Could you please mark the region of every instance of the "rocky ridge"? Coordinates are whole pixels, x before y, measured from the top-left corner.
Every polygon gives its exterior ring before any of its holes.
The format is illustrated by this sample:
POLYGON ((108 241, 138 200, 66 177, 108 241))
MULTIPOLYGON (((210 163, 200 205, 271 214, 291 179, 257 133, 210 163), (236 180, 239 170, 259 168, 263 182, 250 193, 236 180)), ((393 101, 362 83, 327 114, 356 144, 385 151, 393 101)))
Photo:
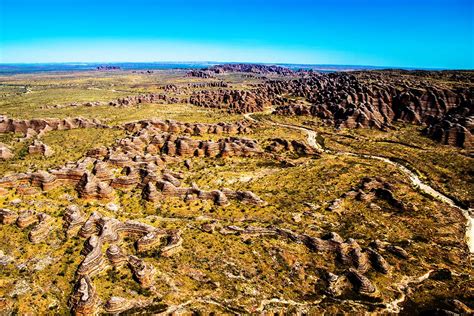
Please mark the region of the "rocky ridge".
MULTIPOLYGON (((175 133, 188 132, 197 135, 213 133, 218 134, 231 134, 246 133, 250 131, 249 123, 225 124, 187 124, 171 121, 141 121, 124 125, 125 129, 134 134, 120 140, 110 148, 100 147, 89 151, 85 157, 74 163, 69 163, 60 168, 27 173, 14 174, 0 179, 0 191, 5 194, 12 188, 22 195, 31 195, 66 185, 74 186, 80 197, 86 199, 110 200, 114 198, 117 190, 132 190, 136 188, 143 189, 143 199, 153 202, 161 201, 167 197, 179 197, 188 201, 195 199, 210 200, 219 205, 227 205, 229 199, 256 204, 264 204, 262 200, 250 192, 232 191, 227 189, 208 191, 199 190, 195 185, 189 188, 181 187, 182 174, 170 172, 165 166, 170 162, 181 162, 183 158, 194 157, 223 157, 260 155, 264 153, 254 140, 235 137, 223 138, 217 141, 192 139, 186 136, 179 136, 175 133)), ((190 168, 189 160, 186 164, 190 168)))
POLYGON ((473 102, 465 102, 465 103, 448 111, 445 115, 440 118, 433 120, 422 132, 434 140, 447 145, 462 147, 470 150, 474 148, 474 106, 473 102))
POLYGON ((295 243, 303 244, 311 251, 334 259, 337 265, 344 269, 343 275, 337 275, 325 269, 321 270, 322 279, 325 281, 326 293, 334 297, 340 297, 350 286, 356 292, 362 295, 372 297, 377 297, 381 294, 367 275, 368 274, 378 273, 387 275, 391 274, 393 269, 387 261, 384 256, 392 256, 398 259, 406 260, 409 256, 404 249, 400 247, 378 241, 374 241, 367 247, 361 247, 357 241, 351 238, 345 240, 335 232, 331 232, 319 238, 304 234, 299 234, 293 231, 286 229, 272 226, 266 227, 259 227, 249 226, 245 228, 236 226, 221 226, 220 228, 213 224, 212 229, 208 229, 209 224, 203 224, 203 230, 212 233, 216 231, 224 235, 237 235, 253 237, 253 238, 265 236, 276 236, 295 243))
MULTIPOLYGON (((119 245, 125 236, 130 236, 138 238, 134 245, 139 254, 154 248, 161 248, 161 256, 166 257, 173 255, 181 250, 182 240, 179 231, 167 231, 156 228, 150 225, 135 221, 122 222, 113 218, 106 217, 95 211, 86 221, 82 220, 83 224, 78 232, 80 237, 87 238, 82 253, 84 257, 76 272, 77 278, 76 285, 69 301, 71 311, 76 315, 96 315, 102 307, 108 312, 124 311, 136 306, 147 305, 152 302, 133 301, 118 297, 112 297, 102 306, 103 301, 97 294, 93 283, 90 279, 112 268, 129 268, 140 287, 153 290, 155 279, 156 268, 146 261, 134 255, 127 255, 119 245), (104 254, 103 249, 105 243, 110 244, 104 254)), ((65 215, 65 227, 70 227, 70 216, 71 212, 76 214, 81 212, 77 207, 72 205, 68 209, 70 214, 65 215)), ((68 228, 68 236, 72 236, 68 228)))
POLYGON ((263 111, 264 107, 271 104, 271 99, 264 90, 237 90, 221 89, 219 90, 206 90, 195 92, 189 97, 189 103, 199 107, 224 109, 230 113, 246 113, 263 111))
MULTIPOLYGON (((428 134, 440 139, 440 119, 456 108, 472 108, 474 97, 474 90, 467 88, 444 88, 428 83, 388 79, 377 73, 363 72, 365 73, 352 73, 308 74, 296 79, 284 81, 269 81, 263 86, 270 92, 279 96, 271 102, 276 106, 275 114, 286 115, 310 115, 319 117, 326 123, 341 128, 369 128, 387 129, 392 127, 393 123, 399 121, 422 125, 434 125, 428 134), (299 104, 292 99, 293 97, 304 98, 310 105, 299 104)), ((450 133, 460 135, 453 137, 444 137, 450 144, 459 146, 470 147, 469 142, 464 143, 464 139, 471 139, 469 127, 462 128, 460 123, 450 133)), ((462 113, 469 115, 462 110, 457 110, 458 115, 462 113)), ((448 125, 445 120, 444 126, 448 125)))
POLYGON ((241 72, 245 73, 266 74, 274 74, 282 76, 287 76, 295 74, 290 68, 274 65, 252 64, 223 64, 221 65, 217 65, 204 69, 209 72, 219 74, 224 73, 241 72))
POLYGON ((97 119, 73 118, 59 119, 53 118, 22 120, 9 118, 5 116, 0 116, 0 133, 7 133, 11 132, 16 133, 21 133, 25 135, 32 133, 35 135, 46 131, 57 130, 66 130, 82 128, 108 128, 108 126, 103 124, 97 119))

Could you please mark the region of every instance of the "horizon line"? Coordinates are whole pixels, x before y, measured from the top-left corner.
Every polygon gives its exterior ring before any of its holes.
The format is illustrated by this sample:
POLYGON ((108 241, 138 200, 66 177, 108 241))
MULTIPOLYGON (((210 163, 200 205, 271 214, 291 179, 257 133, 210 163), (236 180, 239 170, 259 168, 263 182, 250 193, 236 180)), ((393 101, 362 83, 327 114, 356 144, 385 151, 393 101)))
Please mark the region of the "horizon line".
POLYGON ((122 64, 126 63, 133 64, 151 64, 155 63, 170 64, 188 63, 193 64, 249 64, 272 65, 283 66, 281 65, 302 66, 328 66, 326 67, 335 66, 358 67, 369 67, 384 70, 382 69, 421 70, 445 70, 474 71, 474 69, 464 68, 427 67, 405 66, 390 66, 386 65, 382 66, 378 65, 360 64, 339 64, 297 63, 275 62, 249 61, 196 61, 188 60, 190 61, 182 60, 174 61, 170 60, 160 61, 154 60, 156 61, 69 61, 47 62, 4 62, 0 61, 0 65, 34 65, 57 64, 122 64))

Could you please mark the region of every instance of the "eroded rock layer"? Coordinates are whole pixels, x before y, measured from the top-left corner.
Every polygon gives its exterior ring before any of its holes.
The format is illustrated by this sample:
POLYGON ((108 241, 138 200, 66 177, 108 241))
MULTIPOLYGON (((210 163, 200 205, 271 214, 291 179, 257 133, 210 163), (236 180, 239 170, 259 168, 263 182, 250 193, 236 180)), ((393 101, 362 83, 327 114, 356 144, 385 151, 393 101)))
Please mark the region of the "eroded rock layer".
POLYGON ((443 144, 461 147, 468 149, 474 149, 474 102, 466 102, 450 110, 443 116, 434 120, 423 132, 431 138, 443 144))
POLYGON ((245 113, 263 111, 264 107, 271 104, 270 102, 271 98, 267 94, 265 90, 227 90, 222 89, 220 90, 205 90, 193 93, 189 99, 189 103, 200 107, 224 109, 228 112, 233 113, 245 113))
MULTIPOLYGON (((278 124, 283 118, 265 115, 273 105, 279 115, 313 115, 336 127, 391 129, 390 136, 415 129, 399 122, 427 125, 423 133, 442 143, 467 148, 472 147, 472 75, 459 73, 384 71, 320 74, 277 67, 234 64, 188 72, 187 82, 173 79, 184 71, 173 72, 173 78, 156 83, 157 72, 134 72, 133 79, 145 73, 147 82, 134 82, 129 91, 153 91, 108 102, 75 103, 65 106, 105 106, 90 111, 121 111, 138 117, 154 107, 141 104, 191 103, 197 106, 223 109, 215 111, 193 108, 212 122, 216 116, 265 110, 264 114, 246 115, 241 122, 211 123, 187 123, 169 120, 145 119, 115 126, 123 136, 110 145, 81 149, 81 158, 42 171, 28 161, 44 161, 49 149, 38 139, 51 130, 105 127, 78 121, 71 125, 65 120, 2 120, 4 133, 21 132, 25 137, 14 143, 10 134, 1 136, 0 157, 25 173, 6 173, 0 180, 0 221, 3 241, 0 256, 1 281, 0 314, 42 314, 47 313, 84 315, 119 314, 337 314, 454 313, 472 315, 469 287, 471 281, 465 217, 456 206, 424 193, 402 168, 388 162, 381 153, 355 154, 344 147, 353 141, 383 142, 389 149, 392 143, 378 131, 340 132, 321 127, 319 135, 300 125, 317 120, 292 118, 278 124), (448 80, 452 74, 459 86, 448 80)), ((465 151, 435 146, 422 138, 402 138, 397 146, 410 146, 408 152, 420 153, 420 160, 438 155, 441 159, 452 154, 452 163, 427 162, 433 173, 424 172, 417 161, 404 159, 403 165, 420 170, 422 181, 443 192, 435 175, 444 175, 450 187, 449 168, 470 160, 465 151), (406 144, 412 139, 420 144, 406 144)), ((61 154, 56 143, 53 161, 61 154)), ((192 121, 187 112, 182 120, 192 121)))
POLYGON ((49 118, 47 119, 40 119, 22 120, 9 118, 5 116, 0 116, 0 133, 5 133, 10 132, 27 134, 29 130, 38 133, 45 130, 65 130, 81 128, 106 128, 107 126, 102 124, 101 122, 95 119, 74 118, 58 119, 49 118))
MULTIPOLYGON (((472 108, 474 96, 474 90, 467 88, 449 88, 427 83, 423 81, 405 81, 399 77, 394 78, 382 72, 358 72, 354 73, 308 74, 297 79, 282 81, 268 81, 264 86, 269 95, 274 94, 279 96, 271 102, 277 106, 275 113, 285 115, 310 115, 320 117, 324 122, 340 127, 348 128, 369 127, 384 129, 391 128, 394 122, 401 121, 416 124, 433 124, 458 106, 472 108), (294 97, 306 99, 307 103, 302 104, 295 101, 294 97)), ((456 136, 465 134, 469 127, 461 128, 462 124, 453 126, 457 121, 448 124, 445 120, 444 129, 451 130, 450 135, 457 139, 445 142, 465 146, 463 139, 471 137, 456 136)), ((429 133, 441 140, 446 140, 445 132, 440 132, 443 128, 432 127, 429 133)), ((471 116, 464 110, 459 110, 458 116, 471 116)), ((454 112, 450 119, 454 119, 454 112)))
MULTIPOLYGON (((145 200, 155 202, 167 197, 180 197, 188 201, 197 199, 214 201, 217 205, 227 205, 229 199, 256 204, 264 204, 262 200, 251 192, 232 191, 227 189, 222 190, 204 191, 194 186, 187 188, 180 186, 183 176, 166 170, 167 163, 189 157, 228 157, 237 156, 246 157, 265 154, 256 141, 249 139, 234 137, 221 138, 217 141, 207 140, 199 140, 186 136, 179 136, 179 132, 194 135, 217 134, 234 134, 247 133, 251 131, 248 123, 210 124, 187 124, 171 121, 140 121, 134 123, 126 124, 124 128, 134 134, 118 141, 110 148, 100 147, 89 151, 86 156, 75 163, 69 163, 58 169, 21 174, 16 174, 0 179, 0 188, 6 189, 14 188, 23 195, 37 193, 36 188, 46 191, 65 185, 73 185, 80 197, 86 199, 110 200, 116 196, 115 190, 131 190, 138 187, 144 190, 142 195, 145 200)), ((66 216, 72 231, 82 217, 77 211, 69 210, 66 216)))

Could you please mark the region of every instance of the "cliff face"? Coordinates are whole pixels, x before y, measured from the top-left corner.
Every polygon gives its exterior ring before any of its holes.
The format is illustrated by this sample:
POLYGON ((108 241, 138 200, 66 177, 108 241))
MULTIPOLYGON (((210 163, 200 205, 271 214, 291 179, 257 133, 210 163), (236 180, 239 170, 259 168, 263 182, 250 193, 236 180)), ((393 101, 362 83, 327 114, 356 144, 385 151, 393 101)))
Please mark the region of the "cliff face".
POLYGON ((390 128, 394 122, 399 121, 430 126, 426 134, 436 140, 449 144, 469 148, 471 135, 469 124, 472 120, 470 112, 474 98, 474 88, 450 88, 442 87, 423 81, 399 81, 382 77, 370 77, 370 72, 366 72, 363 76, 348 73, 314 74, 305 77, 287 81, 269 81, 265 86, 269 93, 280 96, 272 101, 277 107, 274 113, 284 115, 310 115, 319 117, 326 123, 344 128, 356 128, 365 127, 384 129, 390 128), (299 104, 294 101, 295 97, 305 99, 310 105, 299 104))
POLYGON ((474 148, 474 107, 472 101, 468 102, 465 102, 459 106, 452 109, 440 118, 433 121, 428 127, 423 130, 424 134, 441 143, 470 149, 474 148))
POLYGON ((267 90, 263 89, 259 89, 246 91, 238 90, 221 89, 219 90, 205 90, 193 93, 189 99, 189 103, 197 106, 211 108, 220 108, 225 109, 230 113, 246 113, 263 111, 265 105, 270 105, 273 99, 272 95, 269 95, 267 90))

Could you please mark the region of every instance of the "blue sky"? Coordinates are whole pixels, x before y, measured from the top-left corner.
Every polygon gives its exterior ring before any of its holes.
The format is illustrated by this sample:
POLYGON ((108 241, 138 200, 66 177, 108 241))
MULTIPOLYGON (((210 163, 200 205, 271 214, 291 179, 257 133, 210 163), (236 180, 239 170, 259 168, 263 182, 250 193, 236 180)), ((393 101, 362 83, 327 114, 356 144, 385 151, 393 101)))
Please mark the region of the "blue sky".
POLYGON ((0 0, 0 62, 70 62, 167 61, 225 61, 368 65, 437 68, 474 68, 474 0, 312 0, 200 0, 112 0, 0 0))

